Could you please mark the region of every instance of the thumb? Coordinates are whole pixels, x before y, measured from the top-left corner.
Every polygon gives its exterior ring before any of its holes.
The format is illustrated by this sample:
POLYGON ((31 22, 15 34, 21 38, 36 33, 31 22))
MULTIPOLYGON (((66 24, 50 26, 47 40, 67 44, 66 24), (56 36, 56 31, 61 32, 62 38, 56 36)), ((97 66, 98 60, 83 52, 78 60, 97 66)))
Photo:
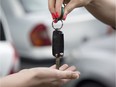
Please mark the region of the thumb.
POLYGON ((56 76, 60 79, 75 79, 79 78, 79 73, 78 72, 66 71, 60 71, 56 74, 59 74, 56 76))
POLYGON ((80 7, 85 6, 92 2, 92 0, 78 0, 78 3, 77 0, 70 0, 70 2, 66 5, 63 19, 65 20, 67 15, 74 9, 77 7, 80 7))
POLYGON ((66 5, 64 13, 64 16, 68 15, 71 11, 77 7, 77 3, 74 3, 76 2, 72 0, 66 5))

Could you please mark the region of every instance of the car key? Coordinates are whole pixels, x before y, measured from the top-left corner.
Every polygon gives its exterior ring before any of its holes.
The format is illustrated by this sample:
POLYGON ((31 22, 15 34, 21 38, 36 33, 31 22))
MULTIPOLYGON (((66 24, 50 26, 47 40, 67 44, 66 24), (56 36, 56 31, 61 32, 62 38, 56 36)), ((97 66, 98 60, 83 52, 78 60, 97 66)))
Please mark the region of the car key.
POLYGON ((56 59, 56 68, 59 69, 59 68, 61 64, 60 65, 60 60, 63 56, 64 52, 64 36, 62 32, 63 31, 61 31, 57 29, 56 28, 53 32, 52 45, 52 53, 54 57, 55 55, 56 59))
POLYGON ((56 69, 60 69, 59 68, 61 64, 59 63, 62 61, 60 61, 64 54, 64 36, 61 30, 60 32, 60 30, 63 26, 63 21, 62 20, 64 13, 64 7, 62 7, 61 10, 61 16, 58 18, 54 20, 58 21, 56 22, 61 21, 62 24, 60 28, 55 28, 54 26, 54 22, 52 22, 52 27, 56 30, 53 31, 52 40, 52 53, 54 57, 55 55, 56 59, 56 69))

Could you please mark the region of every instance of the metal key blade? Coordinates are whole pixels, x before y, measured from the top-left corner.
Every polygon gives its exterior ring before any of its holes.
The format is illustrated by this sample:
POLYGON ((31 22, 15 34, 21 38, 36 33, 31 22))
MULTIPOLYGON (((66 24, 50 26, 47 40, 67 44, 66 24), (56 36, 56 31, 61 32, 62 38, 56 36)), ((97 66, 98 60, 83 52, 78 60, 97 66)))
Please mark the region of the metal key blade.
POLYGON ((60 60, 61 58, 60 57, 56 57, 56 69, 60 70, 59 69, 59 68, 61 64, 60 65, 60 60))

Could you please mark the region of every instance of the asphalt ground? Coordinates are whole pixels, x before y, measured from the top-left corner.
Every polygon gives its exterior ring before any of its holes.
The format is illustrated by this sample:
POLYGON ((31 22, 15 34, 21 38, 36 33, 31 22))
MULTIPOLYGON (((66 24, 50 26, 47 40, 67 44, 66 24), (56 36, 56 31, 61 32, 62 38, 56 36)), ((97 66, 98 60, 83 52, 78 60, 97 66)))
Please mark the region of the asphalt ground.
MULTIPOLYGON (((35 60, 27 58, 21 58, 21 69, 27 69, 37 67, 49 67, 55 64, 55 59, 51 58, 52 59, 40 60, 35 60)), ((61 64, 65 63, 64 62, 64 59, 62 57, 61 64)))

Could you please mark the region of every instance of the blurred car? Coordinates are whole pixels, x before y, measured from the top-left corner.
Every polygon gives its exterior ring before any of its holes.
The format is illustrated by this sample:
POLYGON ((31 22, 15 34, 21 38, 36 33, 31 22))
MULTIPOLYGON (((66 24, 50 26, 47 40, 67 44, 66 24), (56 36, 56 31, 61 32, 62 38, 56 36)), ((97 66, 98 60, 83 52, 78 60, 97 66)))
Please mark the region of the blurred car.
POLYGON ((72 51, 68 56, 67 60, 65 61, 68 63, 72 65, 75 65, 77 68, 81 73, 80 77, 79 79, 74 81, 71 83, 70 83, 66 86, 64 87, 115 87, 115 74, 116 70, 115 66, 116 62, 115 59, 116 53, 115 49, 116 49, 115 47, 116 45, 115 41, 114 36, 116 33, 115 31, 115 34, 110 35, 103 37, 102 38, 91 41, 85 44, 81 47, 72 51))
MULTIPOLYGON (((20 61, 19 57, 14 46, 13 45, 11 37, 7 24, 6 20, 4 18, 3 14, 0 13, 0 77, 1 77, 11 74, 15 73, 15 72, 19 71, 20 61)), ((2 12, 1 9, 0 7, 0 12, 2 12)))
MULTIPOLYGON (((51 59, 52 57, 51 41, 52 33, 53 29, 51 23, 52 21, 50 13, 48 10, 48 1, 46 0, 1 0, 1 6, 4 12, 10 28, 11 33, 13 37, 13 40, 16 46, 21 57, 25 58, 42 59, 51 59)), ((64 31, 65 39, 65 50, 67 50, 72 51, 70 50, 76 47, 74 46, 78 46, 80 45, 84 42, 95 38, 104 35, 107 31, 107 25, 104 24, 97 20, 83 8, 78 8, 80 9, 75 10, 72 12, 64 23, 64 27, 62 29, 63 33, 64 31)), ((59 23, 55 25, 56 27, 60 26, 60 23, 59 23)))

